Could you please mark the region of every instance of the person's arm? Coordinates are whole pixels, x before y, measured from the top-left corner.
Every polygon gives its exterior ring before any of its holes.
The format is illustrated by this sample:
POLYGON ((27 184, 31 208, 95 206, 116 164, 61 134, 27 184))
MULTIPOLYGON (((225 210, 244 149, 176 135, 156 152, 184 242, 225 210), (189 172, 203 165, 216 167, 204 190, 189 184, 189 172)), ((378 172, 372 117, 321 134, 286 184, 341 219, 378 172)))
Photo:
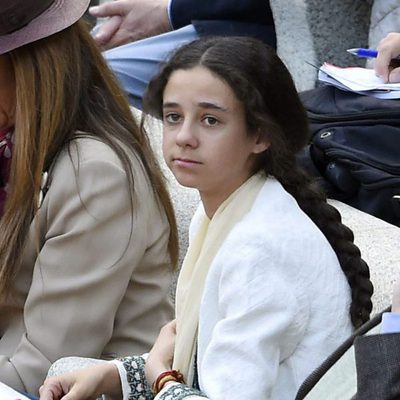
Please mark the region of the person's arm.
MULTIPOLYGON (((52 362, 65 355, 77 355, 91 357, 100 357, 104 348, 113 335, 116 313, 140 256, 145 250, 145 241, 136 236, 137 231, 141 237, 144 228, 140 224, 140 208, 131 213, 131 200, 125 172, 119 164, 109 160, 103 147, 103 152, 93 160, 83 161, 73 166, 68 155, 64 155, 55 170, 50 187, 40 212, 45 213, 44 224, 40 229, 45 229, 45 238, 34 266, 32 281, 24 308, 24 319, 25 333, 11 356, 0 355, 0 380, 15 388, 36 394, 52 362), (137 251, 137 260, 125 256, 126 250, 130 254, 137 251)), ((12 334, 12 327, 3 336, 12 334)))
POLYGON ((196 0, 115 0, 90 9, 91 16, 109 19, 99 26, 94 35, 95 40, 104 48, 108 49, 148 37, 156 35, 191 24, 193 20, 229 20, 268 25, 273 25, 273 16, 268 2, 264 0, 204 0, 200 1, 196 0))
POLYGON ((69 373, 46 379, 43 385, 40 389, 40 400, 84 400, 90 398, 95 398, 99 397, 103 394, 107 394, 115 398, 121 398, 122 394, 118 370, 117 366, 110 362, 85 368, 69 373))
POLYGON ((94 33, 94 38, 103 49, 108 49, 139 40, 148 37, 157 35, 171 30, 171 27, 168 14, 168 8, 169 0, 117 0, 105 2, 99 6, 89 8, 89 11, 92 16, 98 18, 109 18, 102 23, 94 33))
POLYGON ((215 326, 209 343, 203 344, 199 337, 199 351, 203 352, 200 366, 201 388, 209 399, 231 398, 236 399, 269 399, 277 378, 280 361, 291 355, 304 332, 308 316, 302 308, 301 303, 294 298, 291 284, 278 275, 266 274, 267 266, 257 266, 257 260, 249 255, 248 259, 229 266, 221 277, 220 289, 222 288, 218 305, 218 312, 222 317, 215 326), (243 280, 242 272, 247 269, 249 279, 243 280))
POLYGON ((175 30, 187 25, 191 24, 193 20, 233 20, 237 21, 271 25, 273 22, 272 12, 268 1, 264 0, 200 0, 171 0, 171 22, 175 30))
MULTIPOLYGON (((285 358, 292 354, 304 332, 308 317, 307 311, 302 303, 295 298, 292 284, 278 274, 271 274, 265 264, 267 258, 263 257, 263 264, 259 265, 259 254, 246 254, 247 258, 239 257, 222 257, 225 261, 219 285, 220 293, 217 308, 221 317, 213 330, 209 342, 203 344, 201 334, 198 340, 198 363, 201 391, 192 388, 186 384, 174 383, 165 386, 154 400, 167 398, 192 399, 217 399, 228 398, 237 399, 256 398, 269 399, 275 382, 281 358, 285 358)), ((146 369, 147 380, 151 384, 159 374, 171 368, 171 344, 174 337, 170 332, 153 347, 146 369), (158 353, 158 361, 153 353, 158 353), (149 365, 154 361, 154 367, 149 365)), ((121 381, 126 382, 125 387, 137 387, 136 381, 138 362, 134 358, 133 363, 126 359, 125 364, 126 373, 121 373, 121 381)), ((203 309, 203 318, 207 321, 207 309, 203 309)), ((124 394, 124 400, 135 399, 124 394)))
POLYGON ((161 391, 154 397, 151 387, 161 373, 172 370, 172 364, 176 333, 176 323, 175 320, 169 323, 162 328, 158 337, 149 354, 142 356, 127 357, 113 361, 117 365, 119 372, 123 396, 123 400, 134 400, 139 398, 148 399, 164 399, 167 395, 174 399, 178 398, 182 399, 188 396, 194 400, 198 398, 204 399, 205 395, 185 384, 177 383, 172 381, 165 383, 161 391))
MULTIPOLYGON (((221 318, 215 327, 209 342, 205 348, 199 336, 199 368, 201 391, 192 388, 186 384, 174 383, 165 386, 155 399, 174 398, 184 399, 261 398, 267 400, 275 383, 280 361, 292 353, 304 331, 307 319, 307 313, 293 294, 294 290, 290 283, 279 275, 269 274, 266 267, 257 265, 259 255, 255 254, 244 259, 236 258, 231 262, 227 261, 221 278, 218 308, 221 318), (268 287, 266 287, 266 273, 268 277, 268 287)), ((168 325, 166 330, 161 333, 146 362, 146 380, 151 384, 159 374, 171 368, 172 346, 174 335, 170 332, 172 328, 168 325)), ((121 381, 129 382, 123 386, 132 388, 137 387, 136 378, 143 367, 134 359, 132 364, 128 358, 125 363, 126 374, 121 373, 121 381)), ((124 394, 124 400, 136 398, 124 394)))
MULTIPOLYGON (((133 356, 135 357, 128 357, 112 362, 118 367, 123 396, 122 400, 135 400, 139 398, 143 398, 143 400, 159 400, 167 398, 178 399, 183 399, 189 396, 191 400, 203 399, 207 397, 200 391, 192 388, 186 384, 172 382, 168 382, 160 392, 154 397, 147 379, 145 375, 146 362, 143 357, 133 356)), ((166 368, 163 367, 159 370, 165 371, 166 368)), ((45 400, 59 400, 50 398, 45 400)))
POLYGON ((203 393, 195 392, 181 384, 172 385, 163 390, 163 396, 196 396, 206 396, 210 399, 269 399, 277 377, 280 361, 292 354, 304 332, 308 317, 303 301, 299 301, 294 295, 295 291, 291 283, 281 276, 276 262, 263 254, 262 261, 260 261, 260 254, 245 250, 236 257, 220 254, 219 261, 224 260, 220 272, 208 277, 219 288, 218 303, 213 305, 213 311, 204 307, 210 306, 205 297, 200 313, 200 332, 198 340, 198 368, 200 388, 203 393), (204 331, 213 313, 218 313, 219 319, 210 333, 210 338, 204 331))
MULTIPOLYGON (((198 342, 199 350, 198 357, 202 356, 198 363, 201 391, 192 388, 184 384, 173 383, 165 388, 156 396, 155 400, 167 398, 210 399, 269 399, 274 385, 281 358, 285 358, 291 354, 301 336, 307 315, 300 310, 299 303, 293 296, 293 290, 288 282, 277 276, 268 276, 268 288, 266 288, 265 265, 261 268, 257 267, 256 255, 236 264, 226 265, 225 272, 221 277, 218 311, 222 316, 213 330, 209 343, 203 344, 200 336, 198 342), (244 270, 248 270, 248 280, 242 278, 244 270)), ((148 379, 154 381, 155 374, 148 379)))
POLYGON ((400 55, 400 33, 396 33, 392 32, 382 39, 379 44, 377 49, 378 51, 378 55, 375 61, 374 68, 377 76, 379 76, 383 78, 385 82, 400 82, 400 67, 393 67, 392 59, 398 58, 400 55))

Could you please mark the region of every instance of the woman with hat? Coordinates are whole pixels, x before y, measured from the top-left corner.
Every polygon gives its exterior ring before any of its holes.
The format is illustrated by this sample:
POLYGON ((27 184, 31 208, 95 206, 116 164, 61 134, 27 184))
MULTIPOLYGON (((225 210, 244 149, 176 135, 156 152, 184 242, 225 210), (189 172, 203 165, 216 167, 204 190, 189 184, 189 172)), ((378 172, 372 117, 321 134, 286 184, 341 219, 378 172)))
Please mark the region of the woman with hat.
POLYGON ((102 358, 112 358, 126 353, 146 351, 155 339, 159 329, 171 316, 172 311, 168 297, 171 266, 178 256, 174 216, 164 182, 146 138, 132 117, 128 104, 81 19, 89 4, 89 0, 2 0, 0 8, 0 164, 1 170, 0 213, 0 381, 16 389, 36 393, 52 362, 64 355, 77 355, 102 358))

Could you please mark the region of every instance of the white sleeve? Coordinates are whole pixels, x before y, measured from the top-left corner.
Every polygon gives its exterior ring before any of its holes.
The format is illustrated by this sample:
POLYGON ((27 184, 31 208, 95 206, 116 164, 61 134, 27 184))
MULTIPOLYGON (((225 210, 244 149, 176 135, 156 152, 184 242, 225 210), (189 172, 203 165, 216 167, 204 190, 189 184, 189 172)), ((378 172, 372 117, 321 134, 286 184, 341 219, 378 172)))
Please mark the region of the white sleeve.
POLYGON ((277 379, 280 363, 290 356, 303 336, 308 317, 308 313, 301 309, 293 287, 279 272, 279 267, 269 268, 268 262, 273 263, 264 256, 260 262, 260 254, 236 258, 230 262, 231 257, 225 257, 223 272, 218 283, 219 293, 217 309, 218 319, 209 338, 202 338, 201 325, 199 333, 199 352, 202 356, 198 366, 200 386, 209 399, 269 399, 277 379))

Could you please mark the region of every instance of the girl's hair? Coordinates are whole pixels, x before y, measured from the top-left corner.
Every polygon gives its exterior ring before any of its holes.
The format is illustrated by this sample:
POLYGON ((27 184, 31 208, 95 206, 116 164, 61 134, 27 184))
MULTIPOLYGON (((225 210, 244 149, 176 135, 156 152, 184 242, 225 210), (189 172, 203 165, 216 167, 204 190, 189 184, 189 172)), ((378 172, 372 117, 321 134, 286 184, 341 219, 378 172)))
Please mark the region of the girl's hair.
POLYGON ((341 222, 341 217, 338 211, 326 202, 326 197, 313 181, 296 163, 296 153, 308 143, 309 137, 307 117, 290 74, 273 49, 257 40, 248 38, 231 37, 201 39, 184 46, 173 55, 160 72, 151 82, 145 95, 144 108, 147 112, 162 119, 162 105, 164 89, 171 74, 178 69, 190 69, 197 66, 205 67, 228 84, 244 107, 249 131, 254 134, 260 132, 266 135, 271 145, 261 156, 256 166, 256 170, 262 170, 275 177, 296 200, 301 208, 314 222, 325 235, 335 252, 351 288, 352 298, 350 313, 353 325, 357 327, 368 320, 372 307, 371 298, 374 289, 369 278, 369 268, 361 258, 359 249, 353 244, 353 232, 341 222))
POLYGON ((15 277, 20 266, 22 253, 33 217, 36 213, 41 182, 42 172, 48 170, 61 150, 78 136, 87 136, 94 137, 110 146, 120 159, 126 172, 132 199, 132 219, 135 201, 133 167, 125 148, 141 161, 149 177, 155 194, 166 213, 170 226, 169 251, 173 265, 177 263, 178 250, 176 224, 172 206, 163 177, 144 131, 140 130, 132 114, 125 96, 90 35, 85 22, 80 21, 70 27, 54 35, 19 48, 8 53, 13 65, 16 84, 16 98, 15 143, 13 152, 10 181, 10 191, 4 214, 0 221, 0 298, 5 298, 11 293, 10 284, 15 277))

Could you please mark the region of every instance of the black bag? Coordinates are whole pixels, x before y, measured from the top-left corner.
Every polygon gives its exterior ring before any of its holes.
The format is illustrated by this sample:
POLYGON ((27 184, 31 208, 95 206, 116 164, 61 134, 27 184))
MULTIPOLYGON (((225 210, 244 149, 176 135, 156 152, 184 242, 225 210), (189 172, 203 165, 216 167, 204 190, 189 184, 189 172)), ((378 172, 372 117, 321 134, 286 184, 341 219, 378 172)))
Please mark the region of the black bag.
POLYGON ((307 111, 310 123, 311 137, 310 145, 299 158, 300 162, 310 172, 319 177, 328 197, 339 200, 400 227, 400 100, 384 100, 341 90, 331 86, 323 86, 299 94, 307 111))

